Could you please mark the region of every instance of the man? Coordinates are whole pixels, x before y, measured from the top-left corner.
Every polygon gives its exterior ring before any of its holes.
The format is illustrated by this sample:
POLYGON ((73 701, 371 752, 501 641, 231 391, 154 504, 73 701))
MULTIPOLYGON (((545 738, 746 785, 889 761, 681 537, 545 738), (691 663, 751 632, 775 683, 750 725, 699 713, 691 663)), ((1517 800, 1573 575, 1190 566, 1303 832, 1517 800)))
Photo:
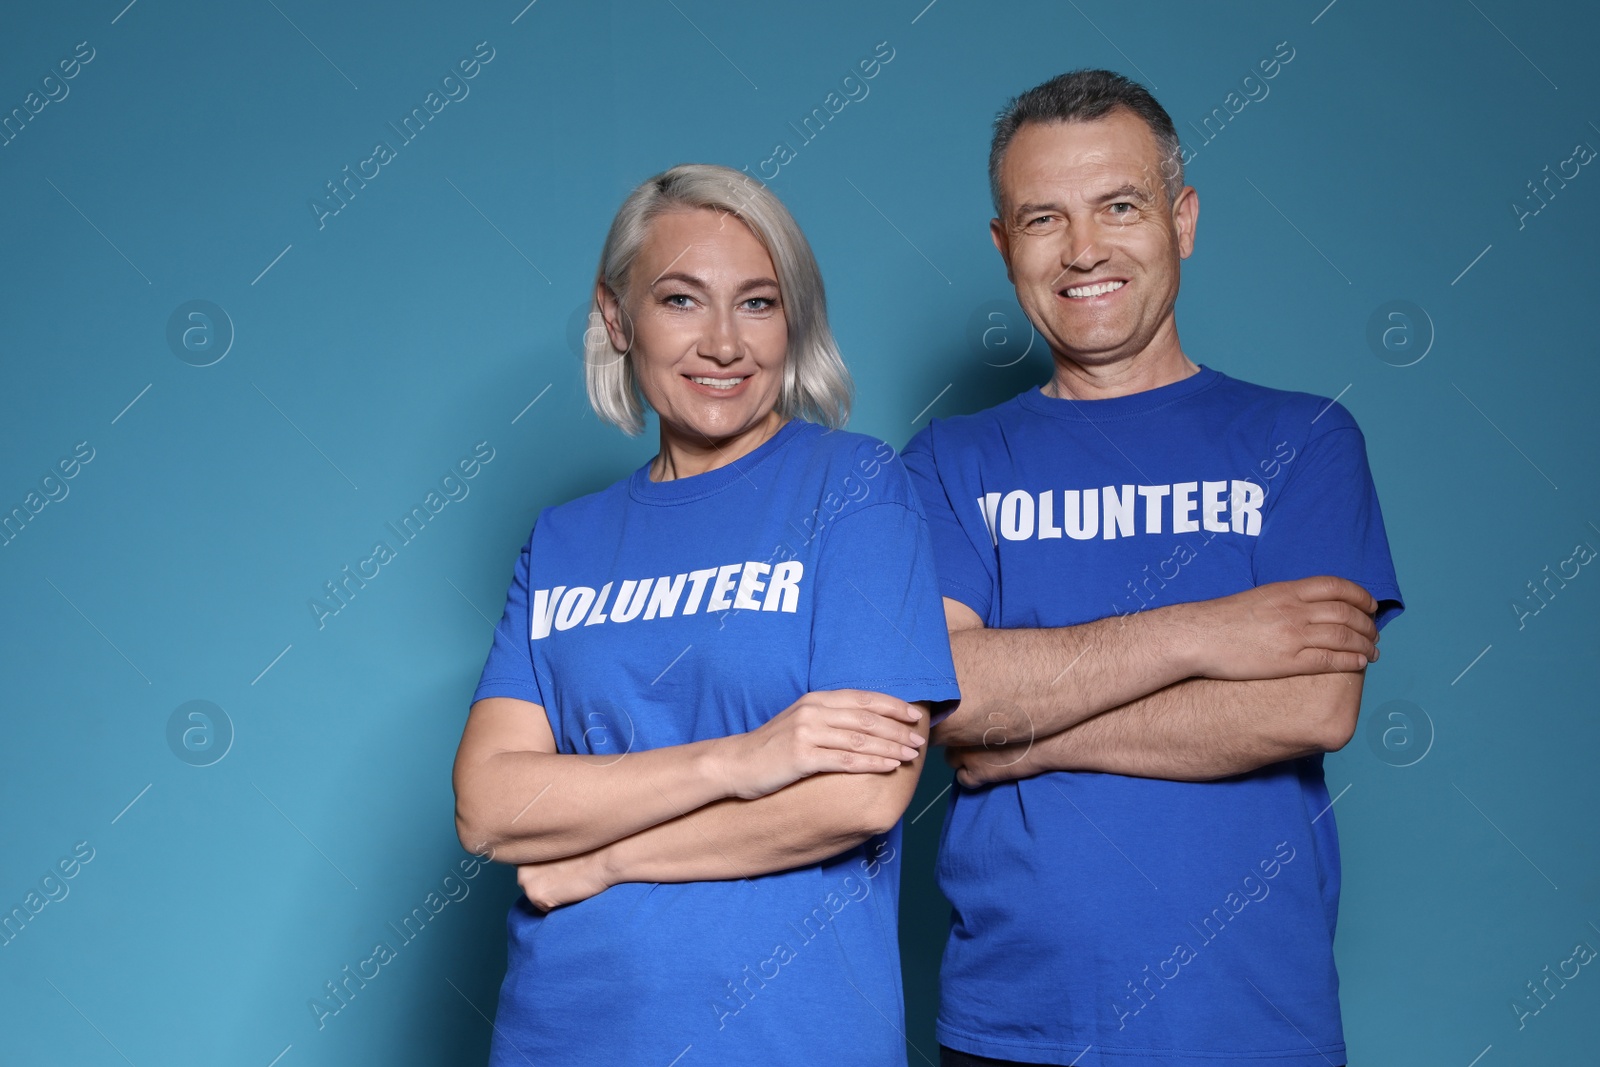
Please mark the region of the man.
POLYGON ((1184 184, 1177 137, 1166 111, 1139 85, 1108 71, 1076 71, 1021 94, 998 119, 991 153, 992 234, 1022 307, 1054 356, 1052 380, 986 412, 932 422, 904 452, 928 513, 963 700, 932 732, 958 770, 937 872, 954 914, 942 968, 938 1031, 945 1065, 1019 1063, 1178 1067, 1345 1064, 1332 946, 1339 889, 1339 849, 1320 757, 1350 740, 1379 627, 1403 610, 1361 435, 1349 413, 1331 400, 1250 385, 1188 360, 1173 318, 1181 261, 1193 251, 1199 198, 1184 184))

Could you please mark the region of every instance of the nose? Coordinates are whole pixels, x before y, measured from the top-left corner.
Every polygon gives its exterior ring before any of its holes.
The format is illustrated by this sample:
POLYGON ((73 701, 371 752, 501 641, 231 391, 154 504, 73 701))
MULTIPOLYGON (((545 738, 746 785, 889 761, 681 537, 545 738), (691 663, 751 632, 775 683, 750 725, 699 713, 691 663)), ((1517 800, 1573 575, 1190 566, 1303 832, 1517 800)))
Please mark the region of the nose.
POLYGON ((706 331, 697 348, 697 353, 716 362, 723 367, 739 360, 741 353, 741 347, 736 319, 731 309, 724 308, 713 312, 707 323, 706 331))
POLYGON ((1107 258, 1101 246, 1096 243, 1095 234, 1089 225, 1080 225, 1069 227, 1061 248, 1062 275, 1072 271, 1089 271, 1107 258))

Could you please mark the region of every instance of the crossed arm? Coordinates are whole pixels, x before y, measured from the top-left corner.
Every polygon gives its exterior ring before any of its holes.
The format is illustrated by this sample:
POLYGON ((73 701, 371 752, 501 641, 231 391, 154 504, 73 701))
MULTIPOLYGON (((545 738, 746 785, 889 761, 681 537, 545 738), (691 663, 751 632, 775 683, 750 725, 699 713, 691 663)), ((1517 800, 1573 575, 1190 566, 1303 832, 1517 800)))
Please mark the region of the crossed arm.
POLYGON ((841 690, 809 694, 758 730, 730 737, 609 757, 559 754, 542 706, 506 697, 480 699, 471 709, 455 765, 458 834, 464 847, 519 866, 519 881, 533 902, 544 909, 586 898, 625 881, 676 882, 743 878, 803 865, 836 855, 892 828, 908 805, 920 773, 928 720, 927 707, 864 691, 841 690))
POLYGON ((1334 577, 1264 585, 1237 595, 1056 629, 989 630, 968 606, 947 598, 945 604, 963 703, 933 731, 964 786, 1016 779, 1051 770, 1096 771, 1180 780, 1206 780, 1242 773, 1268 764, 1344 746, 1355 729, 1365 667, 1377 654, 1376 601, 1357 585, 1334 577))

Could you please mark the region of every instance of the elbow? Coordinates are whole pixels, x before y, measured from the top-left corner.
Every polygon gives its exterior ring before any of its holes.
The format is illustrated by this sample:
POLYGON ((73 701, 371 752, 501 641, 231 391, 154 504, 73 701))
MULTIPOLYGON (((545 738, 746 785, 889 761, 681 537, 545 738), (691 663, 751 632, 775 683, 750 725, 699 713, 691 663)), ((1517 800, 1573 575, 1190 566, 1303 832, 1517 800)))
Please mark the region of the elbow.
POLYGON ((1362 686, 1362 675, 1333 674, 1317 677, 1322 688, 1321 699, 1315 703, 1317 713, 1309 717, 1310 730, 1307 742, 1316 751, 1335 752, 1345 747, 1353 737, 1358 723, 1362 686))
MULTIPOLYGON (((928 744, 924 744, 916 757, 887 772, 859 773, 830 773, 816 776, 823 780, 814 787, 826 791, 829 816, 825 821, 835 829, 842 847, 848 848, 874 837, 889 833, 900 821, 913 798, 927 755, 928 744)), ((924 738, 928 738, 926 722, 933 708, 923 703, 924 719, 912 728, 924 738)))
POLYGON ((1354 736, 1356 724, 1356 714, 1332 714, 1319 730, 1319 735, 1313 742, 1321 752, 1336 752, 1345 747, 1354 736))
POLYGON ((856 829, 862 840, 890 832, 898 824, 911 802, 925 755, 919 755, 916 760, 903 766, 900 770, 886 774, 851 776, 856 779, 858 795, 852 809, 856 817, 856 829))
POLYGON ((455 779, 455 795, 454 818, 458 839, 465 850, 476 855, 486 855, 493 861, 512 841, 502 824, 504 817, 481 787, 488 783, 474 783, 471 776, 458 773, 455 779))
POLYGON ((870 806, 862 812, 862 816, 860 829, 864 839, 890 833, 903 816, 907 806, 905 802, 886 802, 880 799, 878 803, 870 806))
POLYGON ((458 840, 464 850, 470 853, 474 851, 474 846, 476 842, 476 835, 471 828, 458 807, 456 811, 455 822, 458 840))
POLYGON ((458 796, 455 812, 455 823, 458 839, 462 846, 467 852, 477 855, 487 854, 491 859, 502 842, 496 839, 484 829, 481 823, 472 817, 467 807, 458 796))
MULTIPOLYGON (((807 832, 824 834, 840 849, 850 848, 873 837, 890 832, 900 820, 909 804, 916 785, 916 775, 910 763, 898 771, 883 773, 859 773, 837 772, 819 775, 807 780, 813 789, 819 790, 818 797, 827 796, 815 811, 817 816, 808 821, 807 832)), ((918 756, 917 765, 925 757, 918 756)))

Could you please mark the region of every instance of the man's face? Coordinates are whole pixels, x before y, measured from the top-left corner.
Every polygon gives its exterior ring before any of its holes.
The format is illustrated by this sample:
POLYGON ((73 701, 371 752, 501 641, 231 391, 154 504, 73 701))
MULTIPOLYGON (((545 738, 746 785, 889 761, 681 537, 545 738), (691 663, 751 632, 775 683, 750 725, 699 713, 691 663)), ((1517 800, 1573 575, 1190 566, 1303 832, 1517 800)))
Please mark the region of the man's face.
POLYGON ((1172 313, 1179 286, 1180 261, 1192 253, 1199 204, 1194 189, 1185 186, 1174 205, 1167 204, 1162 155, 1153 133, 1139 117, 1123 108, 1091 122, 1026 123, 1009 143, 1000 172, 1003 217, 990 222, 993 240, 1005 261, 1021 307, 1054 351, 1086 366, 1108 366, 1136 356, 1165 334, 1177 343, 1172 313))

